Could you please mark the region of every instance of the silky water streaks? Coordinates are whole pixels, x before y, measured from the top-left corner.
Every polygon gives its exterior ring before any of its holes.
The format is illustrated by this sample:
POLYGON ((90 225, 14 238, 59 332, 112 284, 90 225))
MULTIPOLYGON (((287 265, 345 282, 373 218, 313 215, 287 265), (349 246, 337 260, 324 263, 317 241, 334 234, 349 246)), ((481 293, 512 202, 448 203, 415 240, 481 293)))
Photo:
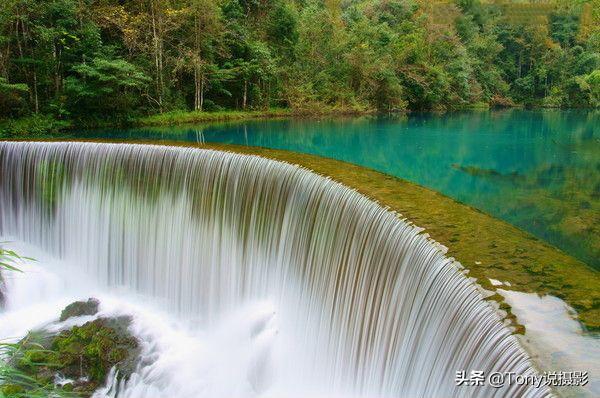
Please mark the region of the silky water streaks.
POLYGON ((458 265, 418 228, 347 187, 297 166, 248 155, 178 147, 128 144, 5 142, 0 143, 0 236, 12 236, 78 267, 105 289, 124 289, 164 305, 174 317, 197 329, 209 331, 223 325, 223 319, 262 313, 249 323, 250 335, 261 341, 260 354, 247 371, 248 396, 441 397, 474 396, 547 396, 550 390, 528 386, 456 386, 456 371, 511 372, 528 375, 536 374, 526 354, 473 283, 466 278, 458 265))

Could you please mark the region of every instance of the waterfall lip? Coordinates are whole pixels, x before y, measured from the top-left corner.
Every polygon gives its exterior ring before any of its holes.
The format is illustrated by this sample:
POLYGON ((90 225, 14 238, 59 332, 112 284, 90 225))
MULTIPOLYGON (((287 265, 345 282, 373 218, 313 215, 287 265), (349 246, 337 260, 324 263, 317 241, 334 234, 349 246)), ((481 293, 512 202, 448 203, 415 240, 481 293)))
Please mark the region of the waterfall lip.
MULTIPOLYGON (((301 176, 305 173, 317 177, 315 184, 326 186, 328 190, 344 192, 344 199, 355 206, 362 205, 370 211, 372 216, 386 220, 394 219, 395 223, 391 231, 401 230, 411 238, 410 244, 428 251, 429 261, 433 259, 441 264, 440 273, 430 277, 433 278, 442 277, 451 279, 461 287, 465 296, 476 295, 484 318, 480 319, 481 323, 495 324, 494 330, 504 333, 502 342, 515 347, 515 353, 527 367, 521 370, 525 373, 536 373, 527 353, 520 344, 505 328, 501 321, 501 317, 496 308, 490 305, 484 298, 477 283, 465 277, 461 271, 463 267, 459 262, 452 258, 446 257, 447 248, 434 240, 420 228, 404 218, 399 214, 383 207, 378 203, 361 194, 357 189, 347 186, 327 176, 322 175, 304 166, 279 160, 275 160, 252 154, 241 154, 234 151, 225 151, 213 149, 151 144, 111 143, 60 141, 51 142, 34 142, 14 144, 0 143, 0 155, 6 146, 17 145, 29 145, 43 147, 49 146, 63 149, 67 152, 72 149, 82 149, 95 151, 101 148, 115 148, 120 151, 131 150, 145 150, 157 154, 168 152, 178 155, 191 154, 195 156, 203 156, 213 154, 227 157, 234 162, 242 162, 250 159, 257 162, 256 166, 267 167, 280 167, 284 169, 293 170, 301 176)), ((536 392, 545 396, 551 393, 547 390, 536 392)))
MULTIPOLYGON (((433 245, 437 247, 441 254, 445 255, 449 251, 447 247, 429 236, 425 228, 419 226, 409 219, 405 217, 400 213, 386 205, 359 192, 357 188, 341 183, 331 176, 317 172, 309 167, 289 161, 269 158, 261 155, 240 153, 232 149, 222 149, 204 148, 190 145, 192 143, 184 143, 174 142, 170 144, 162 144, 138 142, 128 142, 105 140, 89 140, 83 139, 63 140, 59 139, 37 140, 0 140, 0 143, 26 143, 40 145, 67 145, 78 144, 87 145, 91 147, 100 147, 105 146, 118 148, 126 146, 135 147, 146 147, 167 150, 215 153, 224 153, 234 157, 259 159, 277 164, 284 164, 290 167, 310 173, 319 177, 326 181, 329 181, 346 190, 351 191, 365 200, 375 204, 382 210, 395 216, 401 221, 406 223, 419 233, 423 236, 433 245)), ((455 266, 459 268, 465 268, 462 264, 454 258, 450 258, 455 266)))
MULTIPOLYGON (((26 143, 38 145, 65 145, 80 144, 98 148, 104 146, 117 148, 122 147, 127 147, 152 148, 178 152, 188 152, 223 153, 233 157, 259 159, 276 164, 284 164, 295 169, 310 173, 317 176, 325 181, 329 181, 339 187, 352 192, 364 200, 374 204, 387 213, 392 214, 401 221, 407 224, 415 231, 425 238, 443 255, 446 255, 448 248, 431 237, 426 231, 426 229, 417 225, 412 221, 396 211, 387 206, 381 204, 376 200, 370 198, 359 192, 357 188, 349 186, 337 181, 334 177, 319 173, 308 167, 295 163, 283 160, 277 160, 254 154, 245 154, 229 150, 195 147, 187 145, 171 145, 165 144, 143 143, 111 142, 83 140, 47 140, 31 141, 10 140, 6 141, 0 141, 0 143, 26 143)), ((451 257, 448 258, 454 267, 461 269, 465 268, 459 261, 451 257)))

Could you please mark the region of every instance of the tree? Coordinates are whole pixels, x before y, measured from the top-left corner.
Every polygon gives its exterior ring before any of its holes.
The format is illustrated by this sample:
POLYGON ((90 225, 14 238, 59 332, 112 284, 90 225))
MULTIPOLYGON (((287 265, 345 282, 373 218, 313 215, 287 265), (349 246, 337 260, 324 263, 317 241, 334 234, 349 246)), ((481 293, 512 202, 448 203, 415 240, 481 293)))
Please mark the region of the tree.
POLYGON ((5 0, 0 3, 0 72, 3 117, 18 117, 36 113, 56 119, 101 119, 110 107, 121 116, 181 109, 248 109, 275 105, 311 111, 341 110, 449 109, 477 102, 562 106, 595 106, 596 71, 600 66, 600 13, 597 0, 582 3, 560 0, 552 7, 533 7, 538 14, 524 22, 514 17, 513 9, 475 0, 457 0, 450 2, 429 2, 422 0, 293 1, 285 0, 5 0))
POLYGON ((188 14, 191 19, 191 34, 188 40, 190 43, 186 47, 184 64, 193 71, 194 87, 194 110, 203 111, 204 97, 205 90, 211 76, 218 68, 214 62, 215 54, 219 49, 222 32, 221 10, 214 0, 190 0, 188 14))
POLYGON ((81 115, 80 110, 87 112, 91 111, 98 115, 106 114, 115 115, 124 114, 139 104, 140 93, 146 88, 150 80, 138 67, 122 59, 113 59, 99 56, 87 62, 76 65, 72 69, 75 74, 66 78, 66 90, 70 100, 69 107, 72 113, 81 115))
POLYGON ((241 104, 242 109, 246 109, 249 101, 249 90, 254 89, 256 97, 261 98, 261 88, 265 88, 265 83, 268 83, 272 77, 274 66, 272 57, 268 48, 261 42, 257 41, 248 43, 245 56, 234 61, 234 69, 239 79, 242 83, 242 93, 241 104))
POLYGON ((590 106, 595 107, 600 107, 600 69, 597 69, 585 77, 585 80, 589 88, 590 102, 590 106))
POLYGON ((0 77, 0 116, 18 115, 22 113, 25 106, 25 101, 24 96, 30 91, 27 85, 22 83, 12 84, 8 82, 4 77, 0 77))

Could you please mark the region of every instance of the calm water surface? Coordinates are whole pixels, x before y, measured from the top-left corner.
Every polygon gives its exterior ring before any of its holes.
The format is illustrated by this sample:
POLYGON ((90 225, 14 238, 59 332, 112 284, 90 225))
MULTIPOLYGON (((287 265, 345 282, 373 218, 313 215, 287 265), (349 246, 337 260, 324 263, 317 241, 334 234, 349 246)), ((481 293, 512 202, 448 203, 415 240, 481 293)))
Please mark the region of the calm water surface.
POLYGON ((148 128, 86 132, 89 137, 225 143, 257 146, 301 152, 343 160, 406 179, 438 191, 522 228, 583 260, 595 268, 600 268, 600 112, 572 111, 536 111, 511 110, 503 111, 456 113, 442 115, 422 114, 390 118, 362 118, 326 120, 278 120, 163 128, 148 128))

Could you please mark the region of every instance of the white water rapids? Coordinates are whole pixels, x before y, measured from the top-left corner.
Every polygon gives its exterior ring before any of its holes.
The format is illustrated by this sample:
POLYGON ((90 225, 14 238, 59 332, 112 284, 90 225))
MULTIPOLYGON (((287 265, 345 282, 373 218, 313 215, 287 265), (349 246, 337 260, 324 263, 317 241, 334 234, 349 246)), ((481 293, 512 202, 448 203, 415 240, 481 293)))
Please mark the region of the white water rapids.
POLYGON ((206 150, 159 146, 85 143, 4 143, 0 143, 0 233, 42 249, 49 262, 41 261, 34 276, 57 284, 55 289, 35 289, 35 282, 27 282, 20 290, 7 282, 8 305, 0 321, 32 318, 32 310, 44 315, 55 298, 53 317, 73 297, 101 296, 104 311, 134 313, 134 331, 145 343, 146 365, 120 390, 119 397, 373 397, 546 396, 550 391, 525 385, 492 386, 456 386, 455 375, 460 370, 500 371, 533 374, 530 360, 493 309, 450 257, 416 227, 352 190, 302 168, 257 157, 206 150), (18 290, 21 301, 10 309, 11 298, 18 290))

